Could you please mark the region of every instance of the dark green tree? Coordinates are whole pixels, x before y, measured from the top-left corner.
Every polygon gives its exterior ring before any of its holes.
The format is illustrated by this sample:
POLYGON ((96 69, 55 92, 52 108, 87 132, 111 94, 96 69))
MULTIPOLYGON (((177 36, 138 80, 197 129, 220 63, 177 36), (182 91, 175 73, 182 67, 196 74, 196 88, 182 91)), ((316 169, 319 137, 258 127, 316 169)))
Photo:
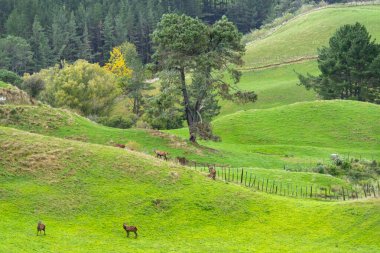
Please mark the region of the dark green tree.
POLYGON ((20 37, 12 36, 7 36, 6 38, 0 39, 0 67, 14 72, 20 74, 30 71, 32 69, 28 69, 33 65, 33 54, 30 46, 28 42, 24 39, 20 37))
POLYGON ((67 47, 68 43, 69 37, 66 26, 68 21, 65 13, 65 9, 61 7, 58 11, 57 9, 53 19, 52 28, 51 40, 52 42, 52 47, 54 58, 54 62, 58 62, 65 59, 66 54, 65 56, 65 51, 67 47))
POLYGON ((240 72, 235 69, 235 65, 241 65, 244 52, 244 45, 241 44, 241 35, 234 24, 225 17, 218 21, 212 26, 208 26, 198 19, 195 19, 185 15, 171 14, 165 14, 153 34, 153 41, 156 47, 156 51, 154 57, 158 63, 158 67, 166 71, 176 71, 179 78, 178 88, 182 91, 183 104, 190 135, 190 140, 195 141, 200 128, 204 129, 203 125, 208 123, 202 115, 211 114, 207 117, 210 119, 218 113, 217 106, 217 101, 214 95, 216 93, 226 99, 241 101, 255 101, 257 97, 253 92, 233 92, 236 87, 232 84, 224 81, 223 73, 229 73, 234 83, 238 83, 240 76, 240 72), (187 78, 192 78, 190 83, 187 78))
POLYGON ((63 54, 64 59, 73 62, 79 58, 80 52, 79 50, 81 46, 81 42, 80 37, 78 34, 78 29, 74 12, 71 12, 69 21, 66 27, 67 35, 67 45, 64 51, 64 56, 63 54))
POLYGON ((85 24, 84 27, 82 36, 81 40, 81 44, 79 52, 79 57, 80 59, 84 59, 90 62, 92 61, 93 57, 92 53, 91 44, 89 36, 87 24, 85 24))
POLYGON ((336 33, 330 38, 329 45, 318 50, 318 64, 321 74, 316 77, 308 74, 307 76, 299 75, 300 83, 308 89, 314 89, 323 99, 350 99, 364 101, 374 102, 374 94, 379 87, 379 83, 374 81, 379 79, 380 76, 375 67, 377 65, 376 60, 380 52, 380 46, 375 43, 366 29, 363 25, 357 23, 353 25, 345 25, 338 29, 336 33))
POLYGON ((32 35, 30 39, 31 50, 33 51, 33 56, 34 66, 33 71, 39 71, 40 69, 48 67, 52 63, 50 59, 51 57, 51 50, 50 48, 48 39, 40 22, 37 16, 36 16, 34 20, 33 26, 32 29, 32 35))

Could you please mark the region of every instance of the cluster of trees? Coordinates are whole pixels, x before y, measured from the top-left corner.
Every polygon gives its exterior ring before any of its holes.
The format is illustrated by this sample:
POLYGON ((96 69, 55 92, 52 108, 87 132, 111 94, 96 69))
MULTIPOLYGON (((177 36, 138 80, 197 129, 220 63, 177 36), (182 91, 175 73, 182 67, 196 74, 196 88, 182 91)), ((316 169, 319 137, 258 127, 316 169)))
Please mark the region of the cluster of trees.
POLYGON ((314 89, 323 99, 349 99, 370 102, 380 104, 380 44, 375 43, 365 27, 359 23, 352 25, 345 25, 338 29, 336 33, 330 38, 329 46, 319 49, 318 64, 321 74, 318 76, 306 75, 299 75, 300 83, 308 89, 314 89))
POLYGON ((182 13, 194 17, 198 17, 207 23, 212 24, 224 15, 237 25, 238 29, 243 33, 259 27, 265 22, 282 15, 284 12, 293 11, 303 4, 313 2, 319 2, 319 0, 193 0, 96 0, 89 1, 85 0, 25 0, 21 1, 7 0, 0 0, 0 68, 5 68, 21 74, 27 72, 35 72, 65 60, 71 63, 78 59, 84 59, 90 62, 97 62, 102 65, 107 62, 112 48, 127 40, 136 45, 138 53, 144 63, 149 62, 153 53, 152 44, 150 35, 154 30, 164 13, 182 13), (16 51, 17 54, 7 53, 16 51))
MULTIPOLYGON (((224 16, 209 27, 199 19, 184 15, 174 14, 164 14, 152 36, 155 47, 154 62, 154 69, 159 72, 161 88, 159 93, 154 96, 147 96, 145 91, 151 89, 146 80, 150 72, 139 57, 136 47, 131 42, 125 42, 111 50, 109 59, 102 68, 98 63, 94 64, 84 60, 78 60, 71 64, 64 61, 59 65, 44 69, 32 75, 24 74, 24 80, 20 86, 34 97, 55 107, 68 107, 93 118, 107 116, 111 106, 118 96, 123 95, 133 101, 131 111, 138 118, 142 118, 152 126, 159 129, 180 127, 185 119, 190 131, 190 140, 195 141, 197 136, 207 139, 215 139, 211 132, 210 121, 219 113, 218 98, 228 99, 243 103, 256 101, 257 97, 255 93, 239 91, 235 85, 239 81, 241 73, 234 68, 242 63, 242 57, 245 51, 244 46, 241 42, 242 35, 234 24, 224 16), (226 72, 231 77, 225 78, 226 72), (225 82, 232 79, 233 83, 225 82)), ((121 120, 118 118, 106 121, 122 124, 121 120)))

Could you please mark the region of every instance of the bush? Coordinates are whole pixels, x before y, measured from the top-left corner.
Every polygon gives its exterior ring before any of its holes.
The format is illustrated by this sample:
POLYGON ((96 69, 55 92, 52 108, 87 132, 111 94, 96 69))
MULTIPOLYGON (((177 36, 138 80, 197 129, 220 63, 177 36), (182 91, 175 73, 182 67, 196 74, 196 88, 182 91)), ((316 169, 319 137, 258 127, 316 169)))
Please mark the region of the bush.
POLYGON ((20 88, 23 81, 22 78, 15 73, 14 72, 3 69, 0 69, 0 81, 11 84, 20 88))
POLYGON ((329 174, 333 176, 341 177, 345 177, 354 182, 359 182, 371 180, 376 180, 380 175, 380 168, 378 164, 375 160, 371 161, 356 159, 352 159, 351 161, 339 159, 339 163, 334 162, 333 164, 328 165, 318 164, 313 170, 314 172, 324 174, 329 174))
POLYGON ((106 126, 117 128, 126 129, 130 128, 136 123, 136 119, 137 120, 135 115, 131 115, 125 116, 116 115, 116 116, 98 118, 98 122, 106 126))
POLYGON ((31 97, 35 98, 39 95, 41 91, 45 89, 45 82, 41 76, 37 74, 33 74, 35 75, 24 75, 23 80, 23 84, 22 82, 21 88, 27 92, 31 97))

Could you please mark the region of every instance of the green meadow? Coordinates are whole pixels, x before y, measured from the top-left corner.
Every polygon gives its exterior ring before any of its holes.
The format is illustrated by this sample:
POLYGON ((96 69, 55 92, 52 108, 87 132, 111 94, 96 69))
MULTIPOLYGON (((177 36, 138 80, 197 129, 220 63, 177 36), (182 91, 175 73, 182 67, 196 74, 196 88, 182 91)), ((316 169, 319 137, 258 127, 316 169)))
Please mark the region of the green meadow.
MULTIPOLYGON (((174 159, 180 156, 192 161, 241 168, 259 178, 297 186, 354 187, 347 178, 309 172, 319 163, 331 164, 330 154, 338 154, 343 158, 356 158, 380 161, 380 106, 364 102, 335 100, 323 101, 313 92, 298 85, 297 73, 318 75, 319 71, 315 60, 306 61, 265 68, 258 67, 316 55, 318 47, 327 45, 328 39, 340 25, 359 21, 365 25, 374 38, 380 39, 380 5, 323 8, 300 16, 279 27, 268 37, 254 41, 247 46, 242 78, 237 87, 258 93, 258 102, 243 105, 221 100, 221 113, 212 123, 214 133, 222 138, 220 142, 201 141, 197 145, 188 142, 188 128, 162 131, 135 128, 123 130, 100 125, 71 111, 39 104, 35 106, 17 105, 0 105, 0 252, 218 252, 289 252, 374 253, 380 251, 380 198, 367 198, 345 201, 306 199, 269 194, 231 182, 207 178, 208 173, 179 165, 174 159), (127 238, 122 226, 124 222, 138 227, 138 238, 127 238), (36 236, 36 227, 39 219, 46 224, 46 236, 36 236), (153 156, 156 149, 167 151, 170 159, 166 162, 153 156), (126 149, 116 148, 116 144, 126 144, 126 149), (301 171, 292 172, 283 168, 301 171)), ((121 99, 113 108, 115 114, 124 114, 126 99, 121 99)), ((0 89, 13 87, 0 81, 0 89)))
POLYGON ((339 202, 323 202, 311 200, 300 200, 270 195, 232 184, 209 180, 202 174, 134 152, 103 146, 27 133, 22 131, 0 127, 0 137, 2 156, 0 162, 0 206, 2 213, 0 228, 0 252, 31 252, 36 251, 61 252, 279 252, 377 252, 380 247, 378 239, 380 220, 378 213, 380 205, 378 200, 339 202), (139 238, 127 238, 121 224, 126 221, 139 227, 139 238), (39 219, 46 223, 46 236, 36 237, 36 223, 39 219))

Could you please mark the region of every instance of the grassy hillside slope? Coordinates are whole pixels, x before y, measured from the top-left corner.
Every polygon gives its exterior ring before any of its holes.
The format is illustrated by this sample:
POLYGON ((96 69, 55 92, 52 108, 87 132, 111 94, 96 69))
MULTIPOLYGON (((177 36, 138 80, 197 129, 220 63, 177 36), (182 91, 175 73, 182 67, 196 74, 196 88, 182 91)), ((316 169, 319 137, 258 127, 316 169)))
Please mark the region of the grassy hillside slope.
MULTIPOLYGON (((173 159, 177 156, 184 156, 188 159, 201 162, 225 164, 229 163, 233 166, 237 166, 242 165, 241 160, 248 166, 252 166, 257 159, 261 160, 267 164, 266 168, 273 168, 273 160, 267 161, 266 155, 247 156, 244 154, 230 154, 230 150, 222 151, 213 150, 199 146, 194 146, 183 140, 170 135, 148 130, 136 129, 121 130, 102 126, 85 119, 66 110, 55 109, 50 107, 40 106, 0 106, 0 125, 16 128, 23 130, 61 138, 111 146, 115 143, 127 144, 128 147, 140 152, 153 155, 153 150, 158 148, 170 152, 169 156, 173 159)), ((347 183, 342 180, 324 175, 304 173, 292 173, 292 175, 275 170, 269 173, 261 169, 254 169, 253 174, 260 178, 282 180, 293 184, 304 185, 315 184, 328 186, 335 185, 344 185, 347 183)))
POLYGON ((213 122, 215 133, 220 134, 224 142, 231 143, 269 145, 287 145, 287 144, 308 146, 346 148, 374 150, 380 149, 380 106, 374 104, 351 101, 346 101, 334 100, 332 101, 322 101, 299 103, 291 105, 263 110, 253 110, 245 112, 241 112, 223 117, 213 122))
POLYGON ((312 56, 317 54, 317 48, 328 44, 328 40, 339 27, 345 24, 351 24, 359 22, 365 25, 373 38, 380 39, 380 28, 379 23, 380 9, 380 5, 369 5, 367 6, 341 7, 321 9, 298 17, 280 27, 272 34, 264 39, 255 41, 247 46, 247 52, 245 57, 246 67, 255 67, 275 63, 283 62, 289 60, 307 56, 312 56))
MULTIPOLYGON (((252 164, 246 166, 256 166, 266 168, 280 168, 286 165, 299 165, 310 167, 318 162, 327 161, 331 153, 339 153, 345 156, 360 157, 371 159, 379 159, 380 155, 380 106, 372 104, 353 101, 337 101, 321 101, 298 103, 291 105, 262 110, 256 110, 244 111, 222 117, 213 122, 214 132, 222 138, 222 142, 218 143, 212 142, 201 142, 203 145, 223 151, 231 157, 236 157, 240 164, 244 164, 249 157, 252 164)), ((187 129, 171 130, 168 132, 186 137, 187 129)))
POLYGON ((302 201, 259 193, 234 185, 211 181, 203 175, 156 160, 138 153, 102 146, 26 133, 18 130, 0 127, 0 208, 2 217, 0 221, 0 252, 32 252, 36 251, 57 252, 181 252, 374 252, 380 251, 379 235, 380 219, 379 212, 380 204, 378 200, 346 202, 320 202, 309 200, 302 201), (125 221, 138 226, 140 235, 138 239, 127 239, 121 225, 125 221), (38 220, 42 220, 47 224, 46 236, 37 237, 35 229, 38 220))
POLYGON ((259 70, 243 72, 242 78, 238 84, 239 88, 244 90, 255 91, 258 96, 258 100, 254 103, 243 104, 239 104, 228 101, 221 101, 221 105, 222 107, 220 116, 230 114, 241 110, 258 109, 262 109, 291 104, 297 102, 316 100, 318 98, 314 91, 308 91, 302 86, 298 85, 299 81, 296 73, 306 74, 307 73, 317 75, 319 72, 316 61, 307 62, 259 70))

